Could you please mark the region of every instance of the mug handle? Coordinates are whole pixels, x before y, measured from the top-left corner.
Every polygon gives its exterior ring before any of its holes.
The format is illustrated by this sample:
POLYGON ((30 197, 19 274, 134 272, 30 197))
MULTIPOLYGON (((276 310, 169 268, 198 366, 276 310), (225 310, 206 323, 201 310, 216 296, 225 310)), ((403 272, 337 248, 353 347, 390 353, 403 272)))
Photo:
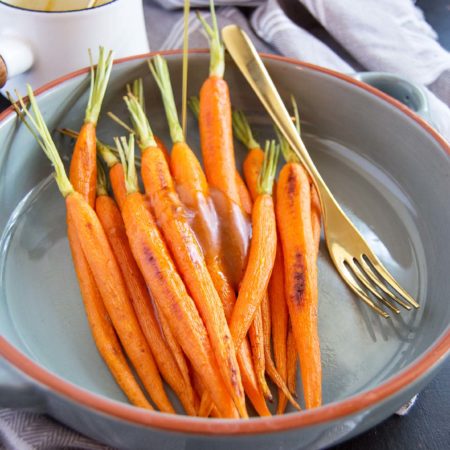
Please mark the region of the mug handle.
POLYGON ((34 55, 29 45, 20 38, 11 36, 0 36, 0 89, 4 86, 8 78, 12 78, 14 76, 25 72, 31 68, 34 62, 34 55))
POLYGON ((391 73, 381 72, 360 72, 351 75, 356 79, 372 86, 399 101, 405 105, 428 122, 431 123, 430 113, 428 100, 426 92, 422 86, 400 76, 391 73))
POLYGON ((45 412, 45 402, 43 396, 17 371, 7 366, 5 362, 0 359, 0 408, 21 408, 33 411, 34 412, 45 412))

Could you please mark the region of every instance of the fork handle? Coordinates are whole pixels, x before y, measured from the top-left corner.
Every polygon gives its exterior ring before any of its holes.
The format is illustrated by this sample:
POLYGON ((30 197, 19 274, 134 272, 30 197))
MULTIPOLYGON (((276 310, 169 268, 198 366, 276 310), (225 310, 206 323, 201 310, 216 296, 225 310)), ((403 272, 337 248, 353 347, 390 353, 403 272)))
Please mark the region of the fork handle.
POLYGON ((235 25, 228 25, 222 29, 222 38, 229 53, 275 123, 287 140, 293 151, 306 168, 314 183, 318 191, 324 214, 326 214, 326 200, 330 200, 338 206, 330 191, 319 173, 310 156, 300 136, 295 127, 287 110, 276 88, 261 59, 247 34, 240 28, 235 25))

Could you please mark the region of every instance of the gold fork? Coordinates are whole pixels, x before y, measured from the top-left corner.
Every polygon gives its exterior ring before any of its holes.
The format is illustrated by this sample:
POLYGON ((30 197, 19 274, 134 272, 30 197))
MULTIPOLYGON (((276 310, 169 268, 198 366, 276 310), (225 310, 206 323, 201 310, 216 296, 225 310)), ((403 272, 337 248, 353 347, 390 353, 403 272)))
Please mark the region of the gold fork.
POLYGON ((395 302, 408 310, 412 307, 419 308, 419 304, 400 286, 375 255, 365 240, 338 204, 316 168, 281 99, 263 63, 248 36, 237 25, 230 25, 223 28, 222 35, 225 46, 240 70, 251 86, 269 114, 309 173, 319 193, 321 204, 326 243, 332 260, 339 273, 355 294, 374 310, 382 316, 388 318, 389 314, 381 308, 371 299, 370 295, 395 313, 401 313, 395 302))

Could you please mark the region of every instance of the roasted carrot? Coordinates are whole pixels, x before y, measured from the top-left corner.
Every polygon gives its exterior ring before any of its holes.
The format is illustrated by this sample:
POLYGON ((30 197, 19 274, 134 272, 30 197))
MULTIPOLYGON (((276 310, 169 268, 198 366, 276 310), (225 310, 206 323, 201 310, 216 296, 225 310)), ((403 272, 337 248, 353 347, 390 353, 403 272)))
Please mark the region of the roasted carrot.
POLYGON ((142 382, 152 398, 160 409, 167 412, 174 412, 173 408, 165 393, 159 374, 134 312, 119 268, 104 231, 95 212, 81 194, 75 191, 65 172, 63 164, 39 110, 31 88, 28 85, 28 93, 34 113, 34 118, 25 106, 22 100, 21 104, 27 116, 41 137, 38 141, 55 168, 55 177, 59 190, 65 199, 68 221, 72 222, 80 243, 82 251, 88 263, 109 315, 125 350, 142 382))
POLYGON ((292 395, 296 395, 296 380, 297 366, 298 356, 296 348, 295 340, 291 324, 289 324, 287 342, 287 359, 286 366, 287 378, 287 382, 288 388, 292 395))
POLYGON ((264 395, 264 397, 270 401, 272 400, 272 394, 265 378, 265 370, 266 366, 265 359, 264 343, 263 328, 261 309, 257 308, 252 322, 248 331, 252 352, 255 371, 258 383, 264 395))
POLYGON ((177 271, 151 212, 148 207, 148 199, 138 191, 137 179, 134 167, 134 148, 132 136, 128 145, 123 137, 122 143, 116 139, 116 144, 119 149, 126 148, 128 164, 123 160, 126 176, 127 194, 122 213, 128 238, 134 256, 151 291, 160 311, 169 323, 171 330, 195 369, 201 377, 203 384, 210 394, 221 415, 225 417, 238 417, 238 413, 226 388, 208 338, 208 334, 195 305, 177 271))
POLYGON ((163 377, 179 398, 186 412, 190 415, 196 415, 194 391, 190 383, 186 384, 170 349, 162 335, 152 307, 152 302, 146 285, 132 254, 128 241, 124 224, 119 209, 113 199, 108 195, 106 187, 106 178, 103 171, 99 165, 98 176, 96 206, 96 211, 118 263, 122 274, 137 317, 143 333, 151 350, 152 354, 163 377))
POLYGON ((276 168, 279 150, 273 140, 266 148, 266 154, 259 182, 258 195, 254 204, 252 214, 252 236, 248 263, 243 277, 238 296, 231 320, 230 329, 236 346, 240 345, 248 331, 250 325, 267 289, 275 258, 277 240, 274 207, 272 196, 272 189, 276 168))
MULTIPOLYGON (((282 250, 280 241, 278 243, 276 257, 272 274, 269 284, 269 293, 271 312, 272 333, 274 358, 277 370, 283 380, 287 383, 287 341, 288 311, 285 298, 284 275, 284 267, 282 250)), ((287 398, 279 388, 278 396, 277 414, 282 414, 286 408, 287 398)))
POLYGON ((222 194, 227 204, 223 206, 225 218, 224 222, 227 226, 228 244, 229 251, 233 256, 234 266, 238 260, 238 254, 242 263, 233 268, 233 263, 227 261, 227 268, 233 271, 232 283, 237 290, 246 265, 248 250, 248 236, 242 233, 242 208, 236 176, 236 167, 233 140, 231 116, 231 105, 228 84, 223 78, 224 70, 224 49, 220 39, 213 1, 211 0, 210 6, 212 21, 212 27, 198 14, 210 41, 210 65, 209 76, 204 82, 200 90, 199 117, 199 124, 201 148, 206 176, 209 184, 222 194))
POLYGON ((86 198, 90 206, 94 208, 95 202, 97 171, 96 166, 96 126, 112 67, 112 54, 111 50, 106 56, 104 47, 100 47, 98 64, 95 70, 91 61, 91 81, 89 98, 84 121, 75 144, 70 166, 70 179, 76 191, 86 198))
POLYGON ((277 219, 284 258, 286 299, 300 361, 305 402, 307 408, 321 406, 321 371, 320 350, 317 323, 317 275, 316 258, 317 252, 312 233, 311 216, 311 201, 310 186, 308 176, 303 167, 294 162, 288 162, 281 171, 277 188, 277 203, 276 207, 277 219))
MULTIPOLYGON (((246 146, 249 151, 244 162, 244 175, 249 189, 254 200, 258 194, 258 181, 260 177, 264 159, 264 153, 257 142, 254 138, 251 128, 244 113, 236 110, 233 114, 233 125, 236 137, 246 146)), ((263 334, 262 344, 264 352, 265 370, 279 389, 279 393, 290 400, 294 407, 300 409, 299 405, 290 394, 286 385, 286 375, 282 376, 273 362, 271 350, 271 319, 269 297, 265 292, 260 308, 261 312, 257 311, 255 321, 259 320, 258 315, 260 315, 261 319, 263 334)), ((285 312, 287 321, 287 307, 284 300, 284 291, 282 291, 282 297, 279 301, 284 303, 285 312)), ((255 334, 251 327, 250 340, 255 339, 255 334)), ((285 354, 286 340, 287 337, 285 332, 284 342, 284 352, 285 354)), ((273 325, 278 326, 279 322, 276 318, 273 325)), ((283 345, 283 342, 279 339, 277 345, 283 345)), ((276 330, 275 334, 279 335, 281 330, 276 330)), ((252 349, 258 344, 252 343, 252 349)), ((279 244, 277 244, 277 254, 278 252, 279 244)))
MULTIPOLYGON (((177 194, 168 166, 157 149, 146 146, 142 158, 142 176, 146 192, 150 196, 155 213, 182 277, 194 300, 207 329, 225 383, 242 417, 247 417, 244 392, 235 350, 220 298, 209 273, 203 252, 189 224, 181 202, 177 194)), ((149 65, 152 73, 160 89, 174 147, 178 147, 180 152, 192 152, 186 144, 178 119, 167 62, 158 54, 149 65)), ((134 123, 145 122, 145 115, 133 97, 128 97, 127 102, 134 123)), ((150 128, 147 121, 146 127, 137 127, 136 131, 141 141, 145 139, 150 128)))
MULTIPOLYGON (((236 170, 235 175, 238 192, 240 203, 244 212, 249 215, 251 215, 251 209, 252 205, 251 196, 247 187, 238 170, 236 170)), ((188 100, 188 105, 196 118, 198 119, 200 106, 199 103, 199 98, 195 96, 191 96, 188 100)))
POLYGON ((73 222, 69 220, 68 225, 69 228, 68 233, 73 260, 87 317, 97 349, 111 372, 117 383, 126 395, 131 403, 142 408, 153 409, 143 393, 132 372, 129 366, 102 300, 91 271, 83 254, 73 222))

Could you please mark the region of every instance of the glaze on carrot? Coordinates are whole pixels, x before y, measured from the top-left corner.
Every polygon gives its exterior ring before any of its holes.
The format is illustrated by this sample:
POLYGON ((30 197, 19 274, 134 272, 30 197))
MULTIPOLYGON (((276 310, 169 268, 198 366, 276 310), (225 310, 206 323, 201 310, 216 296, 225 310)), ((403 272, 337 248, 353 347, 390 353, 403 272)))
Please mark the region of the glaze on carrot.
MULTIPOLYGON (((161 312, 169 323, 171 330, 195 369, 202 379, 203 384, 210 394, 221 415, 225 417, 234 418, 238 417, 238 413, 226 388, 210 343, 206 329, 194 303, 177 271, 150 210, 147 198, 138 191, 137 178, 134 167, 134 146, 131 137, 129 142, 116 140, 116 144, 119 149, 126 149, 127 161, 123 158, 122 163, 125 169, 127 189, 128 193, 122 213, 128 238, 133 254, 161 312)), ((161 158, 165 165, 165 159, 161 158)))
MULTIPOLYGON (((143 150, 142 163, 142 176, 146 192, 150 197, 162 230, 182 277, 194 300, 207 329, 225 383, 242 417, 247 417, 244 392, 235 350, 220 298, 212 281, 203 252, 190 226, 175 188, 168 166, 161 157, 161 153, 152 148, 147 148, 143 150)), ((158 54, 149 65, 161 93, 174 147, 176 152, 191 153, 191 157, 183 160, 192 163, 196 157, 186 144, 178 119, 167 62, 158 54)), ((143 111, 138 112, 138 105, 133 105, 133 98, 129 97, 128 102, 130 112, 136 116, 133 122, 144 121, 143 111)), ((200 165, 194 169, 201 176, 200 165)))
POLYGON ((190 415, 196 415, 194 390, 191 385, 185 382, 171 351, 163 337, 152 307, 152 302, 147 287, 133 256, 129 245, 124 224, 119 209, 114 201, 108 194, 106 188, 106 179, 99 166, 97 188, 96 211, 118 263, 141 328, 160 372, 165 380, 178 396, 186 412, 190 415))

